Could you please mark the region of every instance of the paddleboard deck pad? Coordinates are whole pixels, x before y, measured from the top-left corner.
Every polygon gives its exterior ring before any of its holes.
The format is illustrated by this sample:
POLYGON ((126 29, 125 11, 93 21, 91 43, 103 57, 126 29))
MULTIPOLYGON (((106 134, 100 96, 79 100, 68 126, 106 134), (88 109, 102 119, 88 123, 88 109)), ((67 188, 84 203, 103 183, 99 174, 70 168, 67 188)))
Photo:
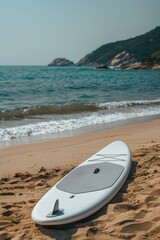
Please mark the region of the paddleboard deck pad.
POLYGON ((32 214, 32 220, 41 225, 59 225, 66 224, 77 221, 89 216, 97 211, 110 201, 117 193, 120 189, 126 180, 128 176, 130 170, 131 164, 131 155, 129 147, 124 142, 120 141, 115 141, 88 159, 73 170, 68 174, 47 192, 40 200, 33 209, 32 214))

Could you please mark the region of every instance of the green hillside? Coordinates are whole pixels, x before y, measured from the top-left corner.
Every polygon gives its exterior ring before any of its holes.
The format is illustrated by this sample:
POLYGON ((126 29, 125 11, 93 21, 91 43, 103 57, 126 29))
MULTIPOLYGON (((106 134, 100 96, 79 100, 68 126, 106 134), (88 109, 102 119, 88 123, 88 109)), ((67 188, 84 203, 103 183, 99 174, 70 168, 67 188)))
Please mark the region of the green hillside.
POLYGON ((86 56, 78 62, 78 65, 83 65, 102 64, 108 64, 115 56, 123 51, 125 51, 129 53, 130 57, 135 59, 135 61, 142 61, 140 62, 149 61, 154 61, 160 59, 160 26, 159 26, 154 29, 150 31, 145 34, 132 38, 127 40, 119 41, 112 43, 106 44, 102 46, 86 56))
POLYGON ((144 62, 148 64, 156 64, 154 63, 160 64, 160 51, 158 51, 153 54, 143 59, 143 63, 144 62))

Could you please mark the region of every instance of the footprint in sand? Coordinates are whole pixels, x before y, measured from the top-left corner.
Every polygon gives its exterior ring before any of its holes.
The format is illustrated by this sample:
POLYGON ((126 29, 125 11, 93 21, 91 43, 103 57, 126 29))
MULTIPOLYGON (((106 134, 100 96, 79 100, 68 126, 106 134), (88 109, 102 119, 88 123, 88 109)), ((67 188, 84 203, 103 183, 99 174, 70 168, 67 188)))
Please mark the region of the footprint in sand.
POLYGON ((147 207, 149 208, 153 208, 160 207, 160 202, 158 201, 153 201, 155 202, 151 202, 147 203, 147 207))
POLYGON ((118 212, 119 213, 128 211, 135 210, 135 206, 133 206, 129 204, 118 204, 114 206, 113 210, 114 212, 118 212))
POLYGON ((96 227, 92 227, 88 229, 86 233, 86 236, 89 237, 93 237, 93 236, 98 234, 100 232, 96 227))
POLYGON ((157 239, 157 240, 160 239, 159 237, 157 238, 158 234, 160 237, 160 225, 158 224, 156 225, 155 225, 150 229, 149 229, 147 233, 148 239, 157 239))
POLYGON ((1 232, 0 234, 0 238, 1 240, 12 239, 13 236, 9 233, 5 232, 1 232))
POLYGON ((133 219, 126 219, 128 220, 124 220, 117 223, 118 226, 120 226, 128 223, 136 221, 133 219))
POLYGON ((121 232, 130 233, 136 232, 139 231, 147 231, 152 228, 153 224, 152 222, 148 221, 144 222, 139 222, 131 224, 125 225, 127 226, 122 227, 121 232))
POLYGON ((156 217, 151 220, 155 222, 156 222, 160 221, 160 217, 156 217))
POLYGON ((151 195, 160 197, 160 189, 156 189, 158 190, 154 190, 151 194, 151 195))
MULTIPOLYGON (((148 203, 152 201, 154 201, 158 198, 153 196, 154 195, 150 195, 145 198, 145 202, 148 203)), ((152 193, 151 192, 151 194, 152 194, 152 193)))
POLYGON ((0 193, 1 196, 11 196, 16 194, 12 192, 2 192, 4 193, 0 193))
POLYGON ((4 205, 3 208, 8 209, 12 208, 14 206, 10 204, 6 204, 8 205, 4 205))
POLYGON ((12 210, 9 210, 5 211, 1 214, 4 216, 9 216, 13 214, 13 211, 12 210))
POLYGON ((142 210, 144 209, 140 210, 135 216, 135 219, 142 219, 146 216, 147 212, 147 210, 142 210))
MULTIPOLYGON (((152 208, 159 207, 160 206, 160 202, 158 197, 156 196, 155 192, 155 191, 151 193, 151 195, 146 197, 144 201, 145 201, 147 208, 152 208)), ((156 191, 157 194, 159 192, 157 191, 156 191)))

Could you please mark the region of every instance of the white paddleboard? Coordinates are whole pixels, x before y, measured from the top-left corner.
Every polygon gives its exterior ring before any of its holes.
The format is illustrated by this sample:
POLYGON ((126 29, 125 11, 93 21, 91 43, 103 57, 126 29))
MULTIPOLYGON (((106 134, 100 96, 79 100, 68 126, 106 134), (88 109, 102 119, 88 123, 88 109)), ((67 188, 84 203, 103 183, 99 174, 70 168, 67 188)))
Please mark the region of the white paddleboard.
POLYGON ((120 141, 115 141, 88 159, 73 170, 68 174, 47 192, 40 200, 33 209, 32 214, 32 220, 41 225, 59 225, 66 224, 80 220, 89 216, 94 213, 100 209, 112 199, 120 189, 126 180, 128 176, 131 166, 131 154, 128 146, 124 142, 120 141))

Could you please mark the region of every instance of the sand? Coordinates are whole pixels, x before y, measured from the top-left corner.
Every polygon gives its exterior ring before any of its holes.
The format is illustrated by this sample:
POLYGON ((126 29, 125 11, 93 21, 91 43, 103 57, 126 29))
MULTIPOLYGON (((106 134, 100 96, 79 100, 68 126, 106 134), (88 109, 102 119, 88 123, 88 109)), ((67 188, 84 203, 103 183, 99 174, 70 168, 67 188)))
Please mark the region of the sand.
POLYGON ((0 215, 0 239, 14 239, 36 239, 79 240, 124 239, 160 239, 160 173, 160 119, 143 123, 134 124, 108 130, 85 134, 77 136, 37 143, 25 145, 14 146, 0 149, 0 215), (31 211, 36 203, 54 184, 73 168, 83 161, 114 140, 124 140, 129 146, 132 153, 132 166, 130 174, 126 182, 122 188, 112 201, 98 212, 85 220, 65 226, 59 227, 44 227, 36 225, 31 219, 31 211))

